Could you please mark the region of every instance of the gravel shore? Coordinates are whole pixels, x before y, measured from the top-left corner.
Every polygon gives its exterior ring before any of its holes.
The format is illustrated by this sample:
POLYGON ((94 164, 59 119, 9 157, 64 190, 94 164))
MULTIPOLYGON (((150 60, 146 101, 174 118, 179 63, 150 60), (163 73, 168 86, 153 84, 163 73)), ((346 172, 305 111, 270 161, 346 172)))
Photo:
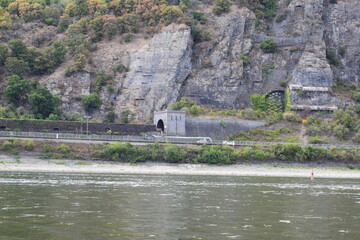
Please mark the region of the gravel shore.
POLYGON ((223 166, 199 164, 177 164, 155 163, 146 163, 138 164, 120 163, 100 161, 93 161, 71 160, 57 159, 45 160, 34 157, 30 157, 24 156, 17 160, 12 157, 0 155, 0 171, 27 172, 60 172, 95 173, 128 174, 158 174, 181 175, 212 175, 235 176, 261 176, 284 177, 293 177, 310 178, 312 170, 315 178, 360 178, 360 170, 351 170, 343 166, 329 166, 325 167, 295 164, 289 165, 283 163, 279 164, 274 163, 268 164, 239 164, 223 166))

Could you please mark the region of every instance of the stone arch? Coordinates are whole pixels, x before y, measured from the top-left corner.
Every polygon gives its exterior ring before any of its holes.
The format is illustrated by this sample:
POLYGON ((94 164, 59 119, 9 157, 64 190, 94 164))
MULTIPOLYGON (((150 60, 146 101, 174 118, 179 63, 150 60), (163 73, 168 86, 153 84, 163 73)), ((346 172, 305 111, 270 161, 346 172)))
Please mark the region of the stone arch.
POLYGON ((164 132, 164 126, 165 128, 164 123, 162 119, 159 119, 157 123, 156 128, 159 132, 160 131, 164 132))

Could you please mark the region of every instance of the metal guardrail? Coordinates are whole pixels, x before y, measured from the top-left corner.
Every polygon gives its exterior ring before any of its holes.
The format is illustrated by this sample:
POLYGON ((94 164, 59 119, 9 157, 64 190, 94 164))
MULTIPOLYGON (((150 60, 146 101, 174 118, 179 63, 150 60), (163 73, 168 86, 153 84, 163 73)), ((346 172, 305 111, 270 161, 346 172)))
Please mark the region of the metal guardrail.
MULTIPOLYGON (((0 137, 14 137, 33 138, 56 139, 68 139, 79 140, 102 141, 110 141, 133 142, 146 142, 151 143, 158 142, 163 143, 186 144, 195 144, 200 145, 205 143, 198 138, 197 139, 183 138, 172 138, 150 137, 122 135, 98 135, 92 134, 88 135, 82 134, 60 133, 53 133, 31 132, 20 132, 4 131, 0 131, 0 137)), ((308 146, 329 148, 332 147, 348 149, 360 149, 360 145, 331 144, 307 144, 299 143, 277 142, 268 142, 246 141, 239 141, 217 140, 213 140, 210 142, 205 142, 210 145, 219 145, 242 146, 253 146, 257 145, 262 146, 269 146, 277 144, 295 144, 301 146, 308 146)))

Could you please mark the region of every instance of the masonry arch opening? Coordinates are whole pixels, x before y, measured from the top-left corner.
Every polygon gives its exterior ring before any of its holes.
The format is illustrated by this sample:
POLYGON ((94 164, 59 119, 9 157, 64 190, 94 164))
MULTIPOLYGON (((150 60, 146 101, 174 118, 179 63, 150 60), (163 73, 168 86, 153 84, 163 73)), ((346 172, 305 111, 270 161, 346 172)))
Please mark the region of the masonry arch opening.
POLYGON ((164 132, 164 124, 163 120, 159 119, 161 120, 158 120, 156 127, 157 131, 161 131, 164 132))

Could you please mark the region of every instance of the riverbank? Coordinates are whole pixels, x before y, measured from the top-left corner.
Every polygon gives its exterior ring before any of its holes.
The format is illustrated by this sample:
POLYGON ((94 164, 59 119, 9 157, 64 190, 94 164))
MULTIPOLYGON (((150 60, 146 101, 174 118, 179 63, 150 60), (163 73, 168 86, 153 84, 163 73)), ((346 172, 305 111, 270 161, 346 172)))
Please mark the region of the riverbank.
POLYGON ((154 174, 159 175, 163 174, 174 175, 206 175, 229 176, 258 176, 281 177, 294 177, 309 178, 313 170, 315 178, 360 178, 360 170, 351 170, 345 166, 326 164, 319 166, 314 166, 303 164, 292 164, 290 165, 282 163, 254 164, 243 164, 225 165, 221 166, 217 165, 195 164, 180 164, 158 163, 146 163, 136 164, 102 161, 88 161, 56 159, 51 159, 45 160, 34 157, 24 156, 19 159, 15 159, 5 155, 0 155, 0 172, 8 171, 15 172, 57 172, 80 173, 97 173, 120 174, 154 174))

